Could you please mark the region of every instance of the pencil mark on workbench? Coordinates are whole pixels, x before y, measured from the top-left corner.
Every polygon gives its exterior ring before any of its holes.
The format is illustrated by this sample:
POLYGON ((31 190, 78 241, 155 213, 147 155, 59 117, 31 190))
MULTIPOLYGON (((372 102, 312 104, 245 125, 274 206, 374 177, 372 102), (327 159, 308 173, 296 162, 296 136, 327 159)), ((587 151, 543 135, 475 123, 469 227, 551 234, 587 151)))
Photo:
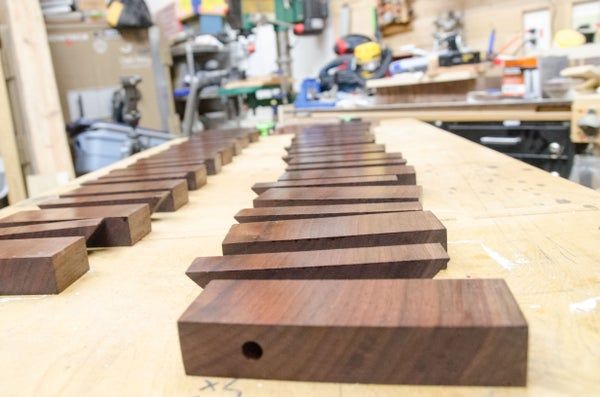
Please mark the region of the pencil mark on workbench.
POLYGON ((556 199, 556 202, 560 204, 566 204, 571 203, 571 201, 566 199, 556 199))
POLYGON ((595 210, 599 209, 596 206, 588 204, 584 204, 583 207, 586 208, 595 210))

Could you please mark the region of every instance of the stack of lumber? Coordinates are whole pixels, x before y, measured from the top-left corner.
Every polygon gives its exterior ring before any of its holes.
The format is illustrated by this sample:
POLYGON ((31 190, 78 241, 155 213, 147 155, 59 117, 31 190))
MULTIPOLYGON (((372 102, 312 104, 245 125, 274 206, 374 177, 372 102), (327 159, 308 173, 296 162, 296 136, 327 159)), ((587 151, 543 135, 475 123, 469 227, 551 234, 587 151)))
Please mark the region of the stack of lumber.
POLYGON ((207 175, 215 174, 248 144, 258 139, 258 133, 253 130, 216 130, 197 135, 181 143, 175 144, 163 151, 143 158, 125 168, 117 169, 53 198, 39 203, 40 209, 21 211, 0 219, 0 264, 0 294, 54 294, 62 291, 89 270, 87 248, 98 247, 131 246, 151 232, 151 217, 154 212, 167 212, 176 211, 188 202, 189 191, 200 189, 207 181, 207 175))
POLYGON ((446 228, 433 213, 422 209, 415 170, 400 153, 387 153, 384 145, 377 144, 368 122, 308 125, 296 133, 284 159, 288 169, 277 181, 255 184, 253 190, 258 194, 251 208, 241 209, 234 218, 239 222, 231 227, 222 244, 223 256, 196 258, 186 273, 204 290, 179 319, 178 326, 184 366, 188 375, 358 383, 519 386, 526 384, 528 339, 528 326, 505 281, 497 279, 432 279, 449 264, 446 228))

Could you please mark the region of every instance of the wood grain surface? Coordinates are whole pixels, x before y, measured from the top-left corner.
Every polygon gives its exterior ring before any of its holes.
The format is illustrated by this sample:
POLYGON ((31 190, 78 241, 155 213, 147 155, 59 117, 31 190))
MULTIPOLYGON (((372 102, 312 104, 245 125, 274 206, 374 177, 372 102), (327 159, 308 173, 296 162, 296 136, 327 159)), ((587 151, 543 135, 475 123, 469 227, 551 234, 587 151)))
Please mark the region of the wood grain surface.
POLYGON ((202 257, 196 258, 185 273, 203 289, 211 280, 222 279, 360 279, 415 278, 432 278, 442 269, 446 268, 449 257, 441 244, 415 244, 413 245, 369 247, 307 251, 202 257))
MULTIPOLYGON (((0 227, 0 240, 17 239, 25 239, 55 237, 67 237, 78 236, 83 237, 87 242, 91 239, 97 231, 102 227, 103 218, 92 218, 88 219, 84 219, 68 221, 62 221, 7 227, 0 227)), ((94 244, 88 244, 89 247, 94 244)))
POLYGON ((354 153, 346 154, 328 155, 302 156, 291 159, 288 164, 293 165, 309 164, 332 163, 375 160, 388 159, 403 159, 402 153, 394 152, 396 153, 377 152, 375 153, 354 153))
POLYGON ((238 211, 234 217, 239 223, 258 222, 282 220, 294 219, 317 218, 337 216, 342 216, 357 215, 375 213, 383 213, 413 211, 419 211, 423 209, 421 205, 418 201, 410 201, 408 202, 399 202, 348 204, 319 205, 297 206, 287 206, 252 208, 246 208, 238 211))
POLYGON ((0 295, 58 294, 65 289, 89 270, 88 259, 84 237, 60 237, 58 238, 46 238, 7 240, 0 240, 0 295))
POLYGON ((370 134, 365 134, 352 137, 326 137, 315 139, 301 139, 293 141, 291 145, 287 146, 286 150, 293 150, 311 147, 323 147, 327 146, 334 147, 341 147, 349 145, 371 144, 375 142, 375 137, 370 134))
POLYGON ((259 195, 269 189, 297 187, 315 187, 338 186, 380 186, 403 185, 396 175, 380 175, 378 176, 350 177, 340 178, 305 179, 301 180, 292 180, 273 182, 260 182, 256 183, 252 186, 252 190, 259 195))
POLYGON ((338 169, 324 170, 292 171, 284 173, 278 180, 280 181, 289 180, 312 179, 340 178, 349 177, 375 176, 380 175, 396 175, 400 182, 407 185, 412 185, 416 184, 416 175, 414 167, 410 166, 372 166, 368 167, 359 167, 338 169))
POLYGON ((164 202, 168 199, 169 191, 152 191, 146 192, 99 195, 66 197, 41 201, 37 206, 43 209, 50 208, 79 207, 90 206, 110 205, 129 204, 144 203, 149 205, 151 213, 156 211, 161 212, 171 212, 172 208, 161 208, 164 202))
POLYGON ((174 211, 180 208, 189 201, 187 184, 186 180, 179 179, 177 180, 166 180, 146 182, 130 182, 116 183, 105 185, 95 185, 83 186, 60 194, 60 198, 71 197, 120 194, 146 192, 168 192, 168 197, 158 209, 168 211, 174 211))
POLYGON ((211 282, 179 319, 179 334, 185 370, 190 375, 333 382, 438 385, 524 386, 527 378, 528 325, 504 280, 492 279, 450 280, 396 279, 392 280, 219 280, 211 282))
POLYGON ((232 225, 222 244, 223 255, 269 252, 298 251, 338 248, 344 248, 431 243, 441 243, 446 249, 447 243, 446 229, 430 211, 404 212, 362 215, 322 218, 249 223, 232 225))
POLYGON ((253 200, 254 208, 265 207, 292 206, 323 205, 348 204, 381 203, 386 203, 418 201, 421 197, 422 187, 413 185, 399 185, 397 186, 370 186, 316 187, 299 187, 270 189, 263 193, 253 200))
POLYGON ((151 229, 150 220, 150 211, 147 204, 130 204, 128 205, 118 205, 91 207, 76 207, 22 211, 0 219, 0 227, 21 226, 63 221, 90 219, 102 219, 101 227, 93 236, 93 246, 128 246, 133 245, 149 233, 151 229))
POLYGON ((181 145, 175 145, 171 147, 163 152, 157 154, 152 158, 202 158, 204 159, 216 156, 220 156, 221 164, 224 165, 231 163, 234 155, 234 151, 232 147, 204 146, 197 146, 195 147, 187 146, 181 145))

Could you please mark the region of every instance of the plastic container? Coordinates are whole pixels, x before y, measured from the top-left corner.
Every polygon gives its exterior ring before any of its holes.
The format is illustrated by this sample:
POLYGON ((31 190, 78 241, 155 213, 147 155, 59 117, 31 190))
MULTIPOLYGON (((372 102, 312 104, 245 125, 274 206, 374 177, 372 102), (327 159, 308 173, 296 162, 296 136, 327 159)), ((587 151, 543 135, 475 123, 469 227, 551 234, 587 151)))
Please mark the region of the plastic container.
POLYGON ((96 130, 92 131, 87 131, 80 134, 76 137, 74 142, 75 150, 75 167, 77 174, 82 174, 94 171, 103 167, 111 164, 123 158, 128 146, 129 140, 128 136, 124 133, 105 130, 96 130))

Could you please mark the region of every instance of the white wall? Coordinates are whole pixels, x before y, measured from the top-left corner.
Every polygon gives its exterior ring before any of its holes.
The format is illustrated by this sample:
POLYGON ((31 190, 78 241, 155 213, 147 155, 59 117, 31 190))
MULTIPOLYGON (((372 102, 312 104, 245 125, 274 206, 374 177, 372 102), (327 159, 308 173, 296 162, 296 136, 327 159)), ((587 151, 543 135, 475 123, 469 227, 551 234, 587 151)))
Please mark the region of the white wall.
POLYGON ((153 13, 159 10, 166 5, 170 3, 172 3, 176 0, 145 0, 149 8, 151 13, 153 13))

